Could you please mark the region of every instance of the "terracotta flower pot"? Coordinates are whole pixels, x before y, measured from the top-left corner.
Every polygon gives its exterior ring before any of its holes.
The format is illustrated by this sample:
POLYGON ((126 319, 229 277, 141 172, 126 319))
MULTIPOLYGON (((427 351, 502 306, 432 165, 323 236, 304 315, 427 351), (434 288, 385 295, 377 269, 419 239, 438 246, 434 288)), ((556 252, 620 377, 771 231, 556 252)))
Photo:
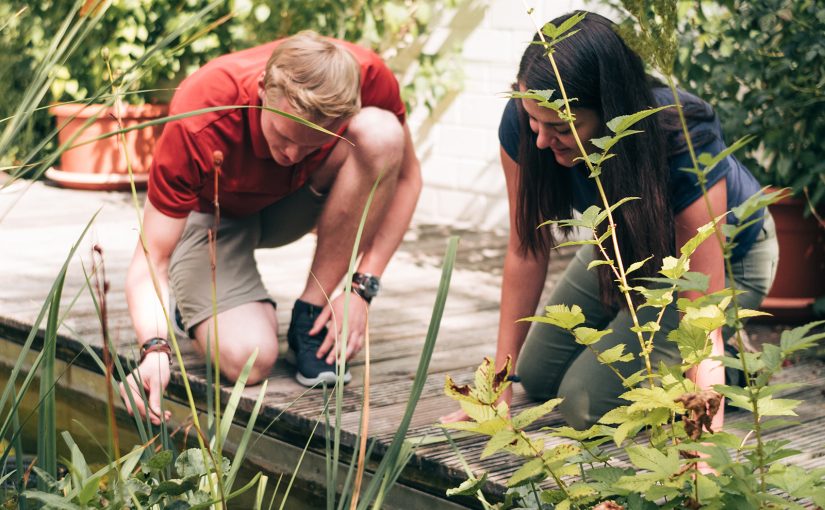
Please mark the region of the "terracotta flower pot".
MULTIPOLYGON (((162 130, 162 125, 126 132, 125 146, 121 145, 119 136, 113 136, 67 150, 61 156, 59 168, 48 169, 46 176, 60 185, 68 188, 106 190, 123 190, 130 189, 126 155, 128 153, 136 186, 145 189, 154 145, 162 130)), ((114 108, 98 104, 90 105, 67 104, 50 107, 49 112, 55 116, 58 127, 62 127, 57 137, 61 144, 68 140, 91 117, 98 116, 73 143, 73 145, 119 129, 114 108)), ((168 105, 126 105, 121 107, 121 118, 124 128, 167 115, 168 105)))
POLYGON ((777 234, 780 250, 780 258, 774 283, 772 288, 762 305, 763 310, 773 314, 776 320, 795 321, 809 320, 813 318, 812 304, 818 298, 825 296, 825 229, 812 214, 805 217, 803 213, 808 206, 804 200, 794 197, 788 197, 769 207, 776 224, 777 234))

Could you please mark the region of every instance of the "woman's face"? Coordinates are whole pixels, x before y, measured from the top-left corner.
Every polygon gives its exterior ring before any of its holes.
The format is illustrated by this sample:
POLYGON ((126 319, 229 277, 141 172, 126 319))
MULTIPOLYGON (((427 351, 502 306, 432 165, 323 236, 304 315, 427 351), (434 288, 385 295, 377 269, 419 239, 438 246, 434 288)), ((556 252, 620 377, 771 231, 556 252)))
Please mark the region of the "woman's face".
MULTIPOLYGON (((521 99, 525 111, 528 116, 530 128, 537 135, 536 146, 540 149, 551 149, 558 164, 569 168, 574 166, 579 162, 574 159, 583 155, 577 146, 573 133, 568 122, 562 120, 556 112, 550 109, 539 105, 536 100, 528 99, 521 99)), ((587 152, 593 152, 594 148, 589 142, 590 139, 598 136, 602 128, 602 123, 599 115, 595 110, 588 108, 572 108, 575 116, 575 126, 579 136, 587 152)), ((526 92, 526 88, 520 84, 520 91, 526 92)))

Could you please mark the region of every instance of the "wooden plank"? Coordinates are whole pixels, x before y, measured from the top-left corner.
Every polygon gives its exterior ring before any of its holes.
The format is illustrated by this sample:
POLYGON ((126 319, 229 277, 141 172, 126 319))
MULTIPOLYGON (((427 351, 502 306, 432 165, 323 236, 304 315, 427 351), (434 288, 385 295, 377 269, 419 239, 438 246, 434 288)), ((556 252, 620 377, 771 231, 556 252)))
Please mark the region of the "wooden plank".
MULTIPOLYGON (((420 225, 410 231, 383 278, 384 289, 370 310, 371 373, 369 434, 379 443, 375 450, 379 456, 395 433, 404 412, 431 316, 447 236, 457 232, 463 236, 447 304, 421 399, 416 404, 409 435, 436 438, 444 435, 435 425, 439 417, 458 407, 442 393, 446 373, 463 383, 471 381, 474 370, 484 356, 494 354, 502 262, 507 243, 506 235, 491 235, 470 230, 457 231, 445 226, 420 225)), ((84 343, 101 346, 100 325, 88 290, 84 290, 83 266, 88 266, 92 244, 103 246, 110 289, 108 301, 110 335, 122 356, 134 358, 136 348, 123 290, 126 271, 136 242, 137 217, 128 194, 67 191, 35 183, 21 196, 19 190, 0 194, 0 215, 5 214, 0 227, 0 264, 3 284, 0 288, 0 333, 19 340, 28 332, 69 250, 92 215, 100 209, 100 215, 71 262, 62 305, 66 306, 79 294, 61 330, 63 350, 69 353, 82 351, 84 343)), ((280 358, 270 374, 262 420, 277 419, 267 433, 280 439, 302 445, 323 410, 325 394, 318 390, 307 391, 293 379, 294 369, 280 358)), ((315 239, 310 235, 289 246, 255 253, 261 274, 278 307, 279 341, 283 353, 292 304, 303 288, 315 239)), ((805 452, 797 460, 803 466, 821 466, 825 461, 816 454, 825 444, 822 434, 823 372, 821 365, 802 364, 786 370, 783 380, 804 381, 808 386, 792 394, 807 401, 799 413, 802 426, 792 431, 792 444, 805 452)), ((443 441, 419 447, 403 480, 443 496, 443 488, 460 483, 465 474, 450 445, 443 441)), ((455 439, 473 470, 490 472, 490 491, 502 493, 505 481, 517 466, 505 454, 479 460, 485 438, 467 437, 455 439)), ((342 433, 345 444, 354 444, 363 396, 364 353, 351 362, 353 381, 344 391, 342 433)), ((179 339, 191 385, 201 396, 206 389, 204 360, 189 340, 179 339)), ((550 290, 574 251, 566 248, 553 256, 545 296, 550 290)), ((777 341, 780 329, 764 326, 750 329, 753 342, 777 341)), ((535 423, 532 434, 543 435, 539 427, 560 425, 560 415, 553 413, 535 423)), ((514 388, 514 413, 533 405, 519 387, 514 388)), ((259 387, 247 387, 239 409, 248 413, 259 387)), ((175 369, 169 393, 175 398, 182 397, 181 374, 175 369)), ((746 412, 728 415, 729 423, 748 420, 746 412)), ((780 437, 788 431, 771 431, 767 437, 780 437)), ((232 385, 224 386, 223 392, 227 397, 232 385)))

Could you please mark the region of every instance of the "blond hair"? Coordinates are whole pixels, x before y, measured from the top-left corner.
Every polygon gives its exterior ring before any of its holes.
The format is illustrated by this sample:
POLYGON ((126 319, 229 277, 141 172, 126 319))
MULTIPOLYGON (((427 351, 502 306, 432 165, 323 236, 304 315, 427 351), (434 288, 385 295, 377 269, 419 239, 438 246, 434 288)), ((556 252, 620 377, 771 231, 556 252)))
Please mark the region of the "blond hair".
POLYGON ((314 31, 307 30, 290 37, 282 42, 275 48, 266 65, 264 84, 266 104, 271 106, 281 97, 285 98, 299 115, 315 121, 354 116, 360 109, 360 64, 348 50, 331 40, 322 37, 314 31))

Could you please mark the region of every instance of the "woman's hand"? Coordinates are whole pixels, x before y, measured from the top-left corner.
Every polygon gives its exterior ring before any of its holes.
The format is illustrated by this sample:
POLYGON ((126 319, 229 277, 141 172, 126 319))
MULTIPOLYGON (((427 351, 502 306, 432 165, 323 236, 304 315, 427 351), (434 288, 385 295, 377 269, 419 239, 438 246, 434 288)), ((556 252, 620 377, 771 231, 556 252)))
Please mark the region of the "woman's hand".
MULTIPOLYGON (((439 418, 439 422, 444 424, 462 421, 470 421, 471 419, 462 408, 459 409, 439 418)), ((508 417, 509 415, 509 410, 512 399, 512 383, 504 391, 497 401, 497 404, 503 402, 507 403, 508 409, 508 417)))

